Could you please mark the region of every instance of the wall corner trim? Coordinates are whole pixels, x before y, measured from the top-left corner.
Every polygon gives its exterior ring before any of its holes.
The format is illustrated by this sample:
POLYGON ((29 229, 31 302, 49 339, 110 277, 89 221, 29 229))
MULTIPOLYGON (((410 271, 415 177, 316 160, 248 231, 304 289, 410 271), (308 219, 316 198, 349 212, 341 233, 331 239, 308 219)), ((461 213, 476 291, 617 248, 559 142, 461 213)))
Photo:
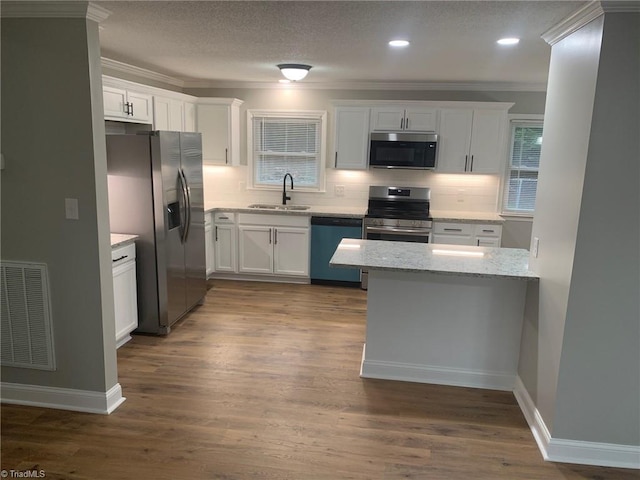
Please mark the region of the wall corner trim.
POLYGON ((599 466, 634 469, 640 469, 640 446, 601 443, 552 438, 543 419, 519 376, 515 380, 514 395, 522 411, 536 441, 543 457, 546 461, 599 466))
POLYGON ((53 387, 2 382, 0 386, 0 402, 7 404, 25 405, 90 413, 105 414, 110 414, 126 400, 122 395, 121 385, 118 383, 105 392, 90 391, 53 387))

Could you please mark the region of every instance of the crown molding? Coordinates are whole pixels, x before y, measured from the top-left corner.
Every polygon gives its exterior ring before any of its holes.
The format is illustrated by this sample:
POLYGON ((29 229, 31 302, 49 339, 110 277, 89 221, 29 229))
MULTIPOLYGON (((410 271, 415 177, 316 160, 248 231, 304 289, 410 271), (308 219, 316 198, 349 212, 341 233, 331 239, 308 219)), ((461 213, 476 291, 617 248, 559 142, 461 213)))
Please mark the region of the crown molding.
POLYGON ((100 22, 109 17, 112 13, 108 10, 91 2, 77 1, 65 1, 61 2, 43 1, 3 1, 0 16, 4 18, 86 18, 93 21, 100 22))
POLYGON ((605 13, 600 2, 591 2, 576 11, 568 17, 542 34, 541 36, 543 40, 552 46, 605 13))
POLYGON ((106 68, 122 73, 133 75, 146 79, 176 86, 182 88, 185 86, 185 82, 177 78, 162 74, 146 69, 114 60, 103 57, 101 57, 101 64, 103 69, 106 68))
POLYGON ((487 82, 360 82, 337 82, 333 83, 311 82, 295 82, 287 84, 283 84, 272 82, 248 82, 226 81, 192 81, 186 80, 183 88, 247 89, 275 89, 279 90, 288 89, 317 90, 384 90, 407 91, 423 91, 428 90, 443 91, 529 91, 542 92, 546 91, 546 83, 487 82))
POLYGON ((640 1, 634 0, 616 0, 614 1, 599 1, 591 2, 581 8, 559 23, 542 34, 541 36, 548 44, 553 45, 560 41, 602 15, 608 13, 640 13, 640 1))

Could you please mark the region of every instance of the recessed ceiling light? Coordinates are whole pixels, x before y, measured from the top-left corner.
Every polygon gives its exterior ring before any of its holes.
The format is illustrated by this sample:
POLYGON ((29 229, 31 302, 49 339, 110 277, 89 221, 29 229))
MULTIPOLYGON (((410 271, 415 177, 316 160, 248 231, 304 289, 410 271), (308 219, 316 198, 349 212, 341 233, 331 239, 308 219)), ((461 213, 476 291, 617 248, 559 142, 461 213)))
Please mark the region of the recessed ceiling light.
POLYGON ((497 43, 501 45, 515 45, 519 43, 520 39, 515 37, 511 37, 509 38, 503 38, 498 40, 497 43))
POLYGON ((396 40, 392 40, 388 42, 389 45, 393 47, 404 47, 408 46, 410 42, 406 40, 398 39, 396 40))

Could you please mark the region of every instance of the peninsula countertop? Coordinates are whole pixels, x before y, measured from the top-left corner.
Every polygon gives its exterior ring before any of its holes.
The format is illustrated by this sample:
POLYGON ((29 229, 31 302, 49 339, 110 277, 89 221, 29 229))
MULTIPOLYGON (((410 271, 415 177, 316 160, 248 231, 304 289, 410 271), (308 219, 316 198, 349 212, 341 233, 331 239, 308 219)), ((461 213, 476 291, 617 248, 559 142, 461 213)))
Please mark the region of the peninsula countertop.
POLYGON ((538 280, 538 275, 528 269, 529 251, 521 249, 468 246, 351 239, 342 239, 330 261, 331 266, 361 268, 371 270, 383 270, 413 272, 424 272, 451 275, 528 280, 538 280))

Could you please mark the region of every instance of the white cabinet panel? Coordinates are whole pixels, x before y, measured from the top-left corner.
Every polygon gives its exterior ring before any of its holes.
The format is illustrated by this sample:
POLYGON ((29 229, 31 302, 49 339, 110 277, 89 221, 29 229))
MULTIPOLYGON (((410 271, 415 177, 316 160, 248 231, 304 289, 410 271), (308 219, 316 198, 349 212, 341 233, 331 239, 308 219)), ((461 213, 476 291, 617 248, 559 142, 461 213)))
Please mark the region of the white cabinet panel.
POLYGON ((366 107, 337 107, 335 110, 335 135, 334 133, 335 144, 334 167, 338 169, 368 169, 369 131, 369 123, 370 109, 366 107))
POLYGON ((284 227, 276 227, 274 230, 274 274, 291 275, 308 276, 309 272, 309 252, 310 248, 309 241, 309 229, 284 227))
POLYGON ((437 108, 401 105, 390 105, 388 106, 372 107, 371 114, 372 131, 402 131, 425 132, 435 132, 437 128, 437 108))
POLYGON ((214 233, 215 239, 215 271, 220 272, 236 272, 236 249, 237 239, 236 226, 233 224, 216 224, 214 233))
POLYGON ((103 97, 104 113, 105 119, 141 123, 152 123, 152 96, 147 94, 107 85, 103 85, 103 97))
POLYGON ((502 164, 504 160, 504 152, 505 132, 508 126, 506 110, 485 109, 455 109, 444 109, 440 110, 439 145, 437 172, 442 173, 472 173, 495 174, 502 172, 502 164))
POLYGON ((235 99, 201 99, 196 108, 196 131, 202 133, 203 163, 215 165, 230 165, 235 166, 240 164, 239 151, 240 147, 239 120, 239 108, 243 101, 235 99))
POLYGON ((271 227, 259 226, 239 225, 238 229, 239 235, 239 271, 247 273, 273 273, 273 260, 272 231, 271 227))
POLYGON ((215 266, 215 244, 213 230, 212 214, 208 213, 205 216, 205 254, 206 272, 207 278, 214 272, 215 266))
POLYGON ((431 243, 435 243, 459 245, 471 245, 493 247, 500 247, 501 239, 502 226, 493 224, 476 224, 445 222, 434 222, 433 229, 433 234, 431 238, 431 243))
POLYGON ((136 273, 135 250, 135 244, 130 244, 112 249, 115 326, 115 334, 116 346, 119 347, 131 339, 130 333, 138 327, 137 295, 136 273))

